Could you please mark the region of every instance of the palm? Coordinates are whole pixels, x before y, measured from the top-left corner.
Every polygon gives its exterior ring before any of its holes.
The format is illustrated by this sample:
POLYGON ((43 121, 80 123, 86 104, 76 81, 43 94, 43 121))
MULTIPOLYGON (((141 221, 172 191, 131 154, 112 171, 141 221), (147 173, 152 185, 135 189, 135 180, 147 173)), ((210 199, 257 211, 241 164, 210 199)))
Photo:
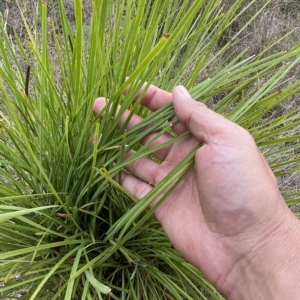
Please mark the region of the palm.
MULTIPOLYGON (((201 168, 200 174, 197 174, 197 167, 191 170, 181 183, 159 208, 156 211, 156 216, 176 249, 193 264, 197 266, 207 277, 213 283, 217 284, 221 275, 228 274, 234 263, 234 258, 226 254, 228 252, 224 243, 227 243, 226 234, 230 235, 233 230, 238 230, 234 221, 226 224, 222 221, 227 219, 224 214, 223 209, 223 218, 219 218, 220 205, 216 189, 221 181, 225 184, 223 174, 226 175, 226 169, 221 174, 219 166, 215 168, 211 165, 207 168, 201 168), (226 225, 226 232, 224 232, 224 225, 226 225), (205 182, 206 186, 202 184, 205 178, 205 182), (214 261, 215 267, 211 268, 214 261), (214 204, 212 200, 219 202, 214 204), (205 200, 210 199, 210 203, 205 200)), ((193 138, 189 140, 181 142, 173 146, 171 151, 169 152, 156 175, 156 180, 159 181, 163 178, 163 174, 167 174, 182 159, 186 156, 187 152, 193 148, 195 140, 193 138)), ((211 146, 205 145, 197 151, 196 164, 204 166, 206 162, 213 162, 217 153, 211 146)))
MULTIPOLYGON (((272 217, 277 207, 269 204, 280 195, 276 186, 276 181, 267 164, 258 150, 250 135, 245 135, 244 141, 237 140, 243 130, 238 128, 236 133, 230 131, 230 135, 217 134, 198 150, 195 160, 195 166, 174 191, 156 211, 156 216, 176 249, 192 263, 202 270, 209 280, 217 285, 222 283, 233 268, 236 261, 240 260, 244 250, 240 245, 249 239, 247 232, 257 230, 257 236, 259 240, 259 228, 262 222, 272 217), (248 158, 251 151, 251 159, 248 158), (265 201, 259 201, 263 197, 265 201), (240 248, 236 251, 237 246, 240 248)), ((174 145, 169 151, 156 173, 155 180, 159 182, 173 167, 191 151, 197 142, 193 137, 174 145)))

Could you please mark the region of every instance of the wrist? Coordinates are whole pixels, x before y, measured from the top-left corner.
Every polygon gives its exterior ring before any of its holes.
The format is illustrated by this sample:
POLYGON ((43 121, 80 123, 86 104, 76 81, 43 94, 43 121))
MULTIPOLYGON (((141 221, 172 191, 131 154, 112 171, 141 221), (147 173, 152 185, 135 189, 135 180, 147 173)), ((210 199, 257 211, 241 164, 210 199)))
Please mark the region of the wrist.
POLYGON ((281 216, 281 222, 253 247, 252 251, 248 254, 240 258, 230 273, 222 290, 227 299, 257 299, 255 300, 264 299, 296 299, 300 292, 300 283, 298 279, 300 275, 300 264, 299 260, 300 246, 300 222, 287 208, 281 216))

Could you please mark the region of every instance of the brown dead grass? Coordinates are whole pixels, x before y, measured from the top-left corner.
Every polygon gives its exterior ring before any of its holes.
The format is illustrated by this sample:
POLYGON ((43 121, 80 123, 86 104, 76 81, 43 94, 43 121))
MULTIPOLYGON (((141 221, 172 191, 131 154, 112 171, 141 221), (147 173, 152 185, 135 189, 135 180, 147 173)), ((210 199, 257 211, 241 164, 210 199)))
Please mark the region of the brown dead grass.
MULTIPOLYGON (((238 53, 248 47, 248 55, 253 55, 258 54, 269 45, 273 43, 289 33, 292 32, 266 54, 290 49, 295 44, 300 42, 300 1, 296 0, 272 0, 257 19, 241 34, 238 40, 230 50, 232 53, 238 53)), ((17 3, 19 3, 22 13, 30 28, 34 30, 37 23, 36 20, 38 13, 37 0, 0 0, 0 10, 6 25, 7 32, 13 37, 15 31, 21 39, 25 41, 27 37, 26 29, 22 21, 22 17, 19 9, 17 3)), ((227 43, 261 7, 265 4, 265 0, 257 0, 255 5, 249 8, 246 13, 233 23, 231 27, 224 34, 219 43, 219 48, 227 43)), ((75 21, 73 0, 64 0, 64 4, 67 15, 72 27, 75 29, 75 21)), ((89 21, 91 16, 90 0, 82 0, 84 8, 84 18, 85 30, 87 33, 89 21)), ((49 9, 48 16, 50 21, 51 18, 59 19, 57 11, 54 4, 54 9, 49 9)), ((289 83, 300 77, 300 67, 291 73, 289 83)), ((49 50, 55 66, 56 56, 55 49, 49 45, 49 50)), ((224 0, 225 11, 236 0, 224 0)), ((286 105, 290 106, 299 105, 299 103, 294 96, 294 102, 289 101, 286 105)), ((244 0, 244 6, 249 4, 252 0, 244 0)), ((26 70, 27 65, 24 65, 24 73, 26 70)), ((57 76, 60 70, 56 70, 57 76)))
MULTIPOLYGON (((277 50, 286 50, 296 43, 300 41, 300 2, 297 0, 272 0, 270 4, 266 7, 262 13, 248 28, 243 34, 238 43, 233 50, 238 51, 247 47, 249 48, 249 55, 258 54, 271 42, 276 40, 285 35, 292 30, 294 32, 284 39, 278 46, 277 50)), ((19 2, 20 7, 23 14, 29 25, 33 28, 35 23, 35 19, 38 12, 37 4, 37 0, 0 0, 0 11, 7 24, 7 32, 12 35, 15 30, 20 37, 26 38, 26 31, 22 23, 22 18, 18 8, 17 2, 19 2)), ((223 38, 223 42, 225 42, 241 29, 247 20, 251 18, 259 8, 265 4, 265 0, 257 0, 255 5, 248 9, 247 13, 231 26, 230 30, 227 31, 223 38)), ((67 16, 75 29, 75 21, 73 0, 64 0, 64 4, 67 16)), ((85 24, 87 25, 91 15, 90 8, 90 0, 83 0, 85 24)), ((225 9, 231 5, 236 0, 224 0, 225 9)), ((49 17, 53 17, 57 15, 57 10, 49 10, 49 17)), ((244 0, 244 5, 250 4, 251 0, 244 0)))

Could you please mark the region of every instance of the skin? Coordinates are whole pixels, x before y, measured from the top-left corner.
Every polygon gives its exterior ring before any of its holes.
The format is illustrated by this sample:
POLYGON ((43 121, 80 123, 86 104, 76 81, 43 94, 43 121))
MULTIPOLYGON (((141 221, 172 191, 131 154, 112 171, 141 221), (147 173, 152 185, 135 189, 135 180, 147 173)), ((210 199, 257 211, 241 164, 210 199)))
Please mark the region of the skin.
MULTIPOLYGON (((194 167, 180 184, 155 212, 156 217, 162 226, 173 245, 182 256, 199 269, 214 286, 228 299, 298 299, 300 292, 300 285, 297 279, 300 274, 299 262, 297 258, 300 250, 300 223, 287 207, 279 191, 276 179, 266 161, 249 133, 241 127, 209 109, 203 104, 193 100, 184 87, 178 86, 170 93, 151 85, 141 103, 153 112, 169 102, 173 102, 175 113, 180 123, 173 126, 174 131, 179 135, 189 131, 192 136, 154 154, 162 160, 161 165, 145 157, 128 165, 128 169, 135 177, 124 171, 123 176, 123 186, 136 197, 141 199, 158 183, 198 144, 202 144, 196 154, 194 167)), ((93 110, 97 114, 105 107, 105 98, 97 98, 93 110)), ((151 146, 166 142, 173 138, 166 133, 151 146)), ((141 121, 140 117, 134 116, 129 125, 129 129, 141 121)), ((126 111, 120 123, 124 123, 129 112, 126 111)), ((150 135, 144 142, 151 139, 150 135)))

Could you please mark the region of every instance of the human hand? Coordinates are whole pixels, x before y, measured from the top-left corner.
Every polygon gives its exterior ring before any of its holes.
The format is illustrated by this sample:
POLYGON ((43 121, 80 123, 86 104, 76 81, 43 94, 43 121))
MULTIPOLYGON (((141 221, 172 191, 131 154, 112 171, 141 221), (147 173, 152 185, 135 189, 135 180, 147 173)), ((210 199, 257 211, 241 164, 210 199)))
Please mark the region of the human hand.
MULTIPOLYGON (((263 156, 257 147, 251 135, 244 129, 207 108, 204 104, 194 101, 183 87, 176 87, 172 94, 151 85, 141 103, 154 111, 169 102, 173 102, 175 113, 180 123, 173 126, 174 131, 179 135, 189 131, 193 136, 154 153, 163 162, 160 164, 146 157, 129 164, 127 168, 135 177, 124 171, 122 185, 136 197, 141 199, 153 188, 149 183, 156 186, 198 143, 202 144, 195 156, 195 166, 167 199, 156 209, 155 214, 173 245, 187 260, 200 269, 207 278, 213 284, 227 297, 233 299, 251 298, 252 291, 256 299, 265 299, 267 294, 257 294, 259 287, 269 294, 277 289, 272 286, 286 276, 286 265, 277 261, 284 260, 286 245, 292 244, 300 230, 296 219, 286 206, 278 188, 276 179, 263 156), (274 278, 269 290, 262 282, 274 278), (278 272, 278 277, 269 275, 278 272)), ((105 98, 98 98, 94 105, 94 112, 99 113, 105 105, 105 98)), ((172 139, 171 135, 165 134, 156 141, 154 146, 172 139)), ((140 117, 134 116, 129 125, 129 129, 141 121, 140 117)), ((125 122, 129 112, 125 112, 121 122, 125 122)))

